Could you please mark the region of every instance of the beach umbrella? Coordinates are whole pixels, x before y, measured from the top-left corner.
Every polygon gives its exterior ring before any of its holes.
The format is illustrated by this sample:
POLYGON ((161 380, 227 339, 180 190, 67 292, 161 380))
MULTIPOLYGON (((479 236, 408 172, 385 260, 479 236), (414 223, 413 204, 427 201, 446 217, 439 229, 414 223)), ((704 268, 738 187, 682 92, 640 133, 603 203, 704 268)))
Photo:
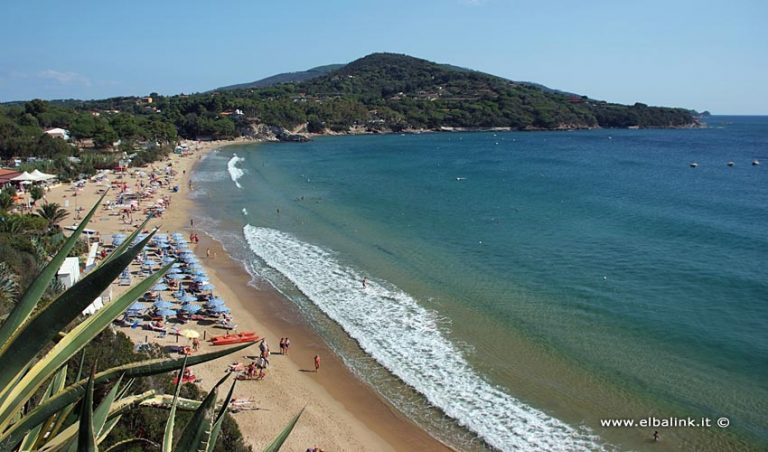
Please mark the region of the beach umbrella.
POLYGON ((174 274, 167 274, 166 277, 170 279, 176 280, 180 280, 185 278, 185 275, 179 274, 181 273, 178 273, 174 274))
POLYGON ((166 256, 162 258, 163 265, 164 264, 168 264, 174 262, 175 262, 176 259, 170 256, 166 256))
POLYGON ((224 305, 225 303, 223 299, 219 297, 214 297, 210 299, 209 299, 207 303, 210 306, 217 306, 224 305))
POLYGON ((206 283, 199 286, 198 289, 202 291, 210 291, 214 289, 215 288, 214 285, 213 285, 209 283, 206 283))
POLYGON ((156 263, 154 260, 150 259, 147 259, 142 262, 142 265, 149 267, 156 265, 156 263))
POLYGON ((189 294, 184 294, 182 297, 178 298, 178 299, 184 303, 192 302, 197 301, 197 297, 194 296, 189 294))
POLYGON ((152 291, 163 291, 168 289, 168 287, 166 284, 162 283, 159 283, 152 287, 152 291))
POLYGON ((182 271, 181 269, 172 267, 167 272, 167 274, 177 274, 182 273, 182 271))
POLYGON ((207 277, 207 273, 202 269, 198 269, 200 270, 192 270, 191 273, 196 276, 198 276, 207 277))
POLYGON ((203 276, 196 276, 193 280, 194 282, 199 283, 204 283, 208 282, 208 281, 207 277, 203 276))
POLYGON ((185 304, 182 308, 182 310, 189 313, 193 313, 197 312, 203 308, 199 305, 191 303, 188 304, 185 304))
POLYGON ((185 264, 183 264, 179 262, 174 262, 176 263, 172 264, 172 268, 180 268, 185 264))
POLYGON ((176 315, 177 311, 173 309, 161 309, 156 311, 156 315, 158 315, 164 317, 172 316, 176 315))
POLYGON ((197 331, 189 329, 182 329, 184 330, 180 330, 178 334, 187 338, 191 339, 198 338, 200 337, 200 333, 197 331))
POLYGON ((219 305, 221 306, 216 306, 212 308, 210 308, 211 311, 215 313, 226 313, 230 312, 230 309, 227 307, 223 305, 219 305))
POLYGON ((146 305, 143 303, 139 302, 135 302, 126 309, 129 311, 140 311, 146 309, 146 305))
POLYGON ((173 306, 173 304, 167 301, 160 300, 153 303, 154 308, 163 309, 169 308, 173 306))

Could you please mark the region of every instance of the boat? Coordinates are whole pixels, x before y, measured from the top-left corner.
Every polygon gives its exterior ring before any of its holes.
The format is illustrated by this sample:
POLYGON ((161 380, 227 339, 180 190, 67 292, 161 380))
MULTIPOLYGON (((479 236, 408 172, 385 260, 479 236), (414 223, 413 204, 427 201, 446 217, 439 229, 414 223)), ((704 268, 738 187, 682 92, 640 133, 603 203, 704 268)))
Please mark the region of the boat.
POLYGON ((727 164, 728 167, 732 167, 736 164, 732 161, 729 161, 727 164))
POLYGON ((244 332, 242 333, 225 335, 215 336, 210 338, 209 341, 214 345, 225 345, 248 342, 259 341, 257 340, 263 339, 254 332, 244 332))
POLYGON ((755 166, 759 166, 760 164, 759 160, 756 159, 752 161, 752 165, 755 166))
POLYGON ((699 164, 695 162, 691 162, 693 163, 690 163, 690 167, 692 168, 696 168, 698 165, 699 164))

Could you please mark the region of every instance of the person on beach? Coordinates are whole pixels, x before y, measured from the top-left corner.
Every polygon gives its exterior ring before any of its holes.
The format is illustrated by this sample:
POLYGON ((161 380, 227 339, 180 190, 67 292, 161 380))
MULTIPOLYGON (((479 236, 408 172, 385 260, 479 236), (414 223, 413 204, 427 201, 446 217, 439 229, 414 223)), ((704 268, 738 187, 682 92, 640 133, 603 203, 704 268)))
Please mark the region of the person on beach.
POLYGON ((192 341, 192 347, 194 351, 198 351, 200 346, 200 342, 198 338, 193 338, 192 341))
POLYGON ((290 344, 290 340, 287 336, 285 339, 284 346, 284 355, 287 355, 290 344))
POLYGON ((190 220, 190 227, 194 227, 194 221, 191 217, 190 220))
POLYGON ((211 256, 211 252, 210 248, 207 248, 206 253, 207 258, 210 258, 211 256))
POLYGON ((363 280, 362 281, 362 287, 365 289, 367 286, 367 277, 364 276, 363 280))
POLYGON ((285 355, 285 338, 281 337, 280 340, 279 345, 281 354, 285 355))
POLYGON ((654 431, 653 435, 654 441, 659 441, 660 437, 660 435, 658 431, 654 431))
POLYGON ((315 372, 318 372, 320 367, 320 359, 319 355, 315 355, 314 358, 314 362, 315 372))

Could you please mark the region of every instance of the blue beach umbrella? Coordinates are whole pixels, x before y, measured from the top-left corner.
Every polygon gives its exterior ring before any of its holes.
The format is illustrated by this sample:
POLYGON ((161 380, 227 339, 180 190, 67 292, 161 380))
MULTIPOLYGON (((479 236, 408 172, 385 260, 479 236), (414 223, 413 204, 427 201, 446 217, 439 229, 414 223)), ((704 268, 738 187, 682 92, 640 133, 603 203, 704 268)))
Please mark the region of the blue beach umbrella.
POLYGON ((163 291, 168 289, 168 287, 166 284, 162 283, 159 283, 152 287, 152 291, 163 291))
POLYGON ((185 303, 197 301, 197 297, 194 296, 190 294, 186 294, 179 298, 179 300, 185 303))
POLYGON ((180 280, 185 278, 185 276, 179 273, 175 273, 177 274, 167 274, 166 277, 170 279, 176 280, 180 280))
POLYGON ((136 302, 127 308, 127 311, 140 311, 146 309, 146 305, 140 302, 136 302))
POLYGON ((162 260, 163 264, 168 264, 174 262, 175 262, 176 259, 172 257, 168 256, 165 257, 164 256, 162 260))
POLYGON ((208 278, 204 276, 196 276, 193 280, 194 282, 199 283, 204 283, 208 282, 208 278))
POLYGON ((165 317, 172 316, 176 315, 177 311, 172 309, 161 309, 157 311, 156 312, 157 315, 165 317))
POLYGON ((185 304, 182 308, 183 311, 192 313, 197 312, 203 308, 199 305, 191 303, 187 303, 189 304, 185 304))
POLYGON ((154 260, 150 259, 147 259, 142 262, 142 265, 149 267, 156 265, 156 263, 154 260))
POLYGON ((215 287, 215 286, 209 283, 206 283, 199 286, 199 290, 204 291, 210 291, 214 289, 215 287))
POLYGON ((172 267, 167 272, 167 274, 177 274, 182 273, 182 271, 181 269, 172 267))
POLYGON ((160 300, 153 303, 154 308, 163 309, 169 308, 173 306, 173 304, 167 301, 160 300))
POLYGON ((214 297, 210 299, 209 299, 207 303, 208 305, 213 306, 220 306, 225 304, 224 300, 222 298, 218 297, 214 297))
POLYGON ((211 311, 215 313, 226 313, 230 312, 230 309, 227 307, 223 305, 219 305, 221 306, 216 306, 212 308, 210 308, 211 311))

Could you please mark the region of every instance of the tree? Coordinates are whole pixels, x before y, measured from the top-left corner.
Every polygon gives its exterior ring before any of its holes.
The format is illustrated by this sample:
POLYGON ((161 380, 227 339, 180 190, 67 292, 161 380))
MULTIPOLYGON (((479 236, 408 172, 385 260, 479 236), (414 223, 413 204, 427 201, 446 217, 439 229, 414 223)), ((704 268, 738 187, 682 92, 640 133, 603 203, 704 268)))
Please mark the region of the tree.
POLYGON ((38 216, 45 219, 48 223, 49 231, 58 228, 58 224, 70 214, 57 203, 48 203, 40 207, 36 212, 38 216))
POLYGON ((33 202, 35 202, 42 198, 44 195, 44 191, 41 187, 37 185, 33 185, 30 189, 29 192, 32 198, 33 202))

